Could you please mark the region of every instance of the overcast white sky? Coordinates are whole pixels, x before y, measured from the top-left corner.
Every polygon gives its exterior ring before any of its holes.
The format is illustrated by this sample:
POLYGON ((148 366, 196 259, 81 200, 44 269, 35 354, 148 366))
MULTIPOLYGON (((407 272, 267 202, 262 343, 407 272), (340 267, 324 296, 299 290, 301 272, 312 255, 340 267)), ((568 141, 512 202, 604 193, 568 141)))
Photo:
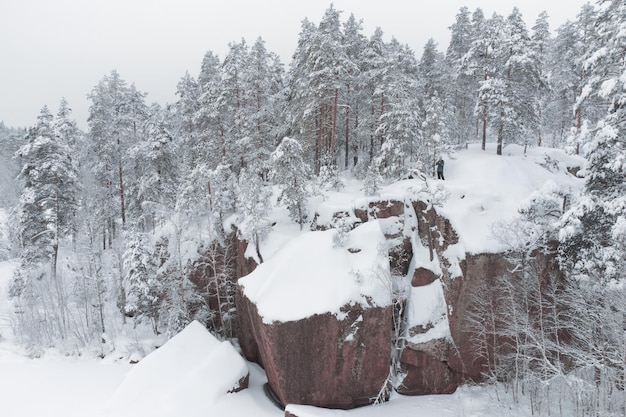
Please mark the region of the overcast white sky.
MULTIPOLYGON (((203 56, 209 49, 223 58, 228 49, 228 43, 245 39, 250 45, 260 36, 264 39, 268 50, 279 54, 287 67, 297 42, 301 21, 306 17, 317 24, 330 4, 329 0, 21 0, 0 0, 0 118, 7 126, 22 127, 33 125, 42 106, 47 105, 55 114, 62 96, 66 98, 80 127, 85 129, 89 103, 86 96, 103 76, 116 69, 125 81, 148 93, 147 102, 173 102, 176 85, 185 72, 197 77, 203 56)), ((377 26, 381 27, 388 41, 392 36, 412 47, 418 59, 427 40, 432 37, 438 42, 440 51, 445 51, 449 41, 449 29, 460 7, 481 8, 487 17, 496 12, 505 16, 517 5, 530 29, 541 11, 547 10, 553 31, 567 20, 574 20, 585 0, 552 1, 540 0, 333 0, 334 7, 343 12, 342 21, 352 14, 363 20, 365 35, 369 37, 377 26)))

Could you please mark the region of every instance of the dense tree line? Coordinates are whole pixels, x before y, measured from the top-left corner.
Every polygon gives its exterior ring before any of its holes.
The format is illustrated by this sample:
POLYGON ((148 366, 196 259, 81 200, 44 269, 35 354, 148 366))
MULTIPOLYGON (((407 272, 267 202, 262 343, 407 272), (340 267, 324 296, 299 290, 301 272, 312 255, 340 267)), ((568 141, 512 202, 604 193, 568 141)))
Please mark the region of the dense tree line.
POLYGON ((506 381, 515 399, 524 395, 530 399, 533 412, 564 415, 573 412, 577 415, 622 415, 625 407, 626 359, 626 287, 624 281, 626 262, 624 239, 624 207, 625 185, 624 154, 626 86, 626 67, 624 63, 626 7, 623 1, 600 1, 597 8, 587 5, 582 8, 577 21, 559 28, 552 53, 561 65, 553 71, 564 72, 550 84, 554 99, 541 105, 541 110, 551 115, 542 126, 542 132, 559 139, 558 125, 564 126, 565 115, 573 124, 565 144, 572 152, 583 153, 587 159, 584 190, 581 195, 572 195, 549 184, 534 195, 520 211, 519 219, 500 228, 499 235, 509 246, 507 255, 513 271, 497 280, 497 291, 478 291, 468 323, 477 331, 476 347, 489 364, 487 374, 494 381, 506 381), (574 50, 562 47, 566 45, 578 44, 580 55, 566 55, 574 50), (573 410, 564 411, 565 405, 574 405, 573 410))
POLYGON ((420 170, 430 176, 440 152, 472 143, 496 142, 498 155, 506 144, 568 148, 589 158, 583 196, 549 193, 523 213, 523 229, 535 231, 510 250, 511 261, 521 267, 502 284, 516 309, 498 313, 507 326, 484 327, 486 317, 476 318, 484 334, 501 332, 517 341, 515 351, 489 352, 492 375, 518 381, 533 377, 542 387, 577 368, 577 382, 601 388, 581 401, 581 412, 619 409, 609 391, 623 393, 623 278, 625 270, 626 228, 624 169, 626 11, 622 0, 602 0, 582 8, 575 21, 567 22, 552 37, 545 12, 529 30, 517 8, 507 16, 460 8, 451 27, 451 41, 443 53, 432 39, 426 43, 419 60, 412 49, 395 39, 385 41, 380 27, 368 38, 360 21, 329 6, 318 24, 305 19, 288 69, 260 38, 253 43, 233 42, 223 60, 210 51, 205 54, 197 78, 185 73, 177 85, 177 102, 163 106, 146 103, 146 95, 113 71, 92 88, 87 132, 79 131, 64 100, 54 116, 46 106, 27 132, 0 126, 2 207, 12 207, 13 240, 19 249, 20 263, 9 290, 17 308, 19 338, 34 349, 56 345, 68 349, 107 345, 126 320, 145 324, 156 334, 171 335, 196 318, 224 337, 234 336, 233 232, 252 246, 259 262, 263 262, 263 239, 271 230, 270 208, 284 205, 293 221, 303 228, 309 220, 304 201, 324 187, 340 187, 339 172, 345 169, 364 181, 364 192, 374 195, 382 182, 400 179, 420 170), (531 263, 538 253, 554 252, 562 275, 548 283, 538 281, 531 263), (529 323, 528 311, 544 311, 541 321, 529 323), (204 271, 203 279, 193 278, 198 270, 204 271), (569 329, 567 340, 559 338, 569 329))

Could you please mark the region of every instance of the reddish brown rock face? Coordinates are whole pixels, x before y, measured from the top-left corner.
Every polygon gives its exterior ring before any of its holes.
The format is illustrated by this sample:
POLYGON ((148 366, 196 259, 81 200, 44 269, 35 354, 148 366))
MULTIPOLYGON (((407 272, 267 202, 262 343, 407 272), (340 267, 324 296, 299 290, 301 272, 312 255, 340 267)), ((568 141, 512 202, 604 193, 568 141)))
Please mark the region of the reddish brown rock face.
MULTIPOLYGON (((378 394, 388 376, 391 345, 391 307, 381 308, 363 308, 359 306, 351 306, 344 319, 339 321, 333 314, 315 315, 298 321, 286 322, 263 323, 254 306, 244 295, 240 301, 247 305, 248 317, 241 319, 250 321, 249 329, 253 334, 257 344, 259 358, 265 369, 270 386, 282 404, 303 404, 331 408, 347 409, 370 403, 378 394)), ((255 352, 248 352, 250 344, 241 344, 246 357, 255 357, 255 352)))
POLYGON ((499 276, 507 273, 510 266, 501 254, 479 254, 477 255, 468 255, 463 266, 463 277, 450 280, 444 279, 446 289, 444 293, 447 303, 451 308, 448 317, 451 334, 457 348, 457 354, 450 356, 449 363, 450 367, 460 372, 465 372, 469 378, 476 380, 480 379, 486 365, 484 359, 480 357, 471 340, 473 335, 466 319, 478 292, 482 292, 481 296, 497 299, 495 279, 499 276), (486 288, 489 294, 483 294, 486 288))
MULTIPOLYGON (((330 314, 318 315, 294 322, 265 324, 252 303, 241 295, 237 305, 241 322, 240 344, 247 359, 261 363, 265 368, 270 386, 283 404, 305 404, 333 408, 349 408, 368 403, 377 395, 389 372, 391 323, 391 309, 352 307, 343 321, 330 314), (348 337, 359 315, 363 317, 353 340, 348 337)), ((447 317, 453 344, 448 339, 436 339, 420 344, 408 344, 402 353, 400 360, 401 371, 407 376, 397 391, 406 395, 421 395, 453 392, 465 380, 480 380, 487 363, 472 344, 473 333, 466 320, 477 294, 498 300, 496 277, 508 274, 511 268, 502 254, 483 254, 469 255, 454 269, 456 276, 451 273, 451 261, 443 255, 449 247, 459 242, 458 236, 448 220, 438 215, 435 209, 422 202, 413 202, 412 207, 398 201, 377 201, 354 211, 354 215, 364 223, 373 218, 379 219, 397 217, 399 222, 404 222, 404 211, 414 209, 418 222, 415 239, 419 239, 422 245, 432 250, 430 258, 440 260, 441 277, 426 268, 417 268, 412 275, 411 286, 425 286, 441 278, 448 313, 447 317)), ((407 273, 413 250, 410 239, 390 232, 386 237, 391 244, 389 253, 392 271, 401 276, 407 273)), ((255 266, 241 256, 239 271, 251 271, 255 266)), ((423 323, 420 328, 410 330, 426 332, 432 327, 432 323, 423 323)), ((546 269, 551 263, 546 259, 546 269)))
POLYGON ((262 364, 256 337, 257 335, 253 326, 253 322, 256 318, 251 314, 256 313, 256 309, 250 310, 250 303, 242 293, 240 288, 237 293, 237 297, 236 301, 239 326, 239 333, 238 338, 240 347, 245 358, 250 361, 262 364))
POLYGON ((403 201, 393 200, 384 200, 380 201, 376 201, 370 202, 366 208, 356 208, 354 211, 356 217, 363 223, 367 222, 369 218, 383 219, 400 216, 404 213, 405 207, 403 201))
POLYGON ((417 201, 412 204, 418 219, 418 233, 424 244, 433 248, 434 251, 441 252, 445 251, 448 246, 458 243, 458 236, 456 232, 452 227, 448 219, 439 216, 434 208, 428 206, 425 202, 417 201))
POLYGON ((430 284, 436 280, 438 276, 434 274, 431 270, 421 267, 415 269, 412 279, 411 284, 414 287, 424 286, 430 284))
POLYGON ((448 394, 454 392, 463 380, 463 374, 452 369, 444 362, 424 352, 407 348, 402 352, 401 361, 401 371, 407 375, 402 384, 396 388, 397 392, 404 395, 415 395, 448 394))
POLYGON ((237 256, 237 267, 236 272, 238 278, 245 276, 252 272, 258 266, 255 260, 251 258, 245 257, 245 254, 248 244, 246 241, 237 240, 237 246, 236 250, 237 256))

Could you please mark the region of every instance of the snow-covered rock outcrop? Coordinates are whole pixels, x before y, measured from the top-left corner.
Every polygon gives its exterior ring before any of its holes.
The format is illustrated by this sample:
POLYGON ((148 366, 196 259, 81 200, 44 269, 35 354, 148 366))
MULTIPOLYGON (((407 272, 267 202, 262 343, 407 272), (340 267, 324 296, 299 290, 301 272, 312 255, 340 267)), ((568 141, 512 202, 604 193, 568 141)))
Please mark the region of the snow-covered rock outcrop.
MULTIPOLYGON (((282 404, 307 404, 325 407, 348 408, 371 402, 386 385, 390 362, 397 360, 398 370, 393 386, 400 394, 415 395, 453 392, 466 379, 480 380, 486 364, 484 353, 477 352, 473 342, 476 336, 466 321, 478 295, 498 301, 496 278, 510 273, 513 268, 502 254, 508 243, 492 232, 495 225, 508 223, 519 216, 518 209, 549 182, 566 192, 576 192, 583 182, 571 173, 571 167, 582 166, 583 161, 557 150, 530 149, 526 155, 521 147, 509 146, 501 157, 476 149, 464 150, 462 156, 447 163, 446 181, 415 179, 402 181, 385 187, 378 196, 364 197, 354 179, 346 179, 347 190, 330 194, 314 203, 314 220, 310 231, 295 232, 290 239, 280 223, 263 244, 265 261, 252 273, 240 280, 241 292, 238 307, 240 326, 239 338, 245 357, 262 364, 267 373, 269 384, 282 404), (334 245, 332 239, 342 227, 352 228, 344 248, 334 245), (374 270, 385 271, 389 279, 376 281, 361 273, 374 270), (390 351, 393 340, 399 340, 400 353, 390 351)), ((253 257, 240 253, 239 261, 249 270, 253 269, 253 257)), ((554 266, 548 257, 542 260, 547 275, 554 266)))
POLYGON ((299 236, 267 262, 260 265, 250 274, 239 281, 242 289, 239 310, 242 327, 242 348, 247 358, 260 361, 265 369, 271 389, 282 404, 308 404, 332 408, 349 408, 370 403, 378 395, 388 378, 391 347, 392 303, 391 282, 387 254, 384 250, 385 237, 378 222, 372 221, 348 232, 343 243, 336 230, 318 231, 299 236))

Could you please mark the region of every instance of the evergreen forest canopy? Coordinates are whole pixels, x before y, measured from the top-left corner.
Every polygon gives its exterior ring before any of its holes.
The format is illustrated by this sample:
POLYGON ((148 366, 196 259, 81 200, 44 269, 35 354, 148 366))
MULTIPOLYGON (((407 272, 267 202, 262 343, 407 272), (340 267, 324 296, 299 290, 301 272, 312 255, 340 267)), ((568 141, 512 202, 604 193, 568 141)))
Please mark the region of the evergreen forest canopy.
MULTIPOLYGON (((0 256, 20 258, 10 291, 19 312, 17 326, 21 341, 36 352, 53 345, 67 350, 102 347, 103 335, 113 335, 126 320, 148 325, 155 334, 173 335, 195 318, 224 338, 234 337, 233 232, 224 228, 229 220, 237 225, 237 237, 251 243, 262 263, 262 241, 272 227, 267 213, 276 205, 287 207, 290 218, 303 228, 312 220, 306 210, 306 199, 326 187, 341 187, 340 170, 363 180, 366 194, 375 194, 380 185, 421 172, 431 177, 438 155, 472 143, 496 142, 498 155, 506 144, 564 148, 587 157, 585 190, 581 196, 566 196, 567 204, 532 212, 545 237, 559 242, 558 257, 569 287, 579 289, 581 306, 600 305, 622 312, 626 240, 626 190, 625 184, 626 90, 626 6, 622 0, 599 0, 595 6, 585 4, 574 21, 562 25, 552 37, 545 12, 528 29, 517 8, 507 16, 485 16, 481 9, 460 8, 450 29, 452 38, 444 53, 430 39, 418 60, 411 49, 394 39, 385 43, 380 28, 367 38, 358 19, 329 6, 318 24, 303 20, 296 49, 287 70, 259 37, 254 44, 233 41, 223 61, 210 51, 205 54, 197 79, 186 73, 177 85, 177 102, 163 106, 145 103, 145 95, 113 70, 90 91, 88 132, 79 131, 64 100, 55 115, 45 106, 33 126, 23 131, 0 126, 1 205, 10 210, 10 245, 0 246, 0 256), (208 278, 200 285, 188 277, 201 263, 208 278), (207 297, 218 294, 219 305, 208 305, 207 297)), ((606 348, 601 357, 587 356, 612 371, 601 375, 612 378, 624 357, 619 325, 602 315, 605 329, 595 336, 606 348)))

